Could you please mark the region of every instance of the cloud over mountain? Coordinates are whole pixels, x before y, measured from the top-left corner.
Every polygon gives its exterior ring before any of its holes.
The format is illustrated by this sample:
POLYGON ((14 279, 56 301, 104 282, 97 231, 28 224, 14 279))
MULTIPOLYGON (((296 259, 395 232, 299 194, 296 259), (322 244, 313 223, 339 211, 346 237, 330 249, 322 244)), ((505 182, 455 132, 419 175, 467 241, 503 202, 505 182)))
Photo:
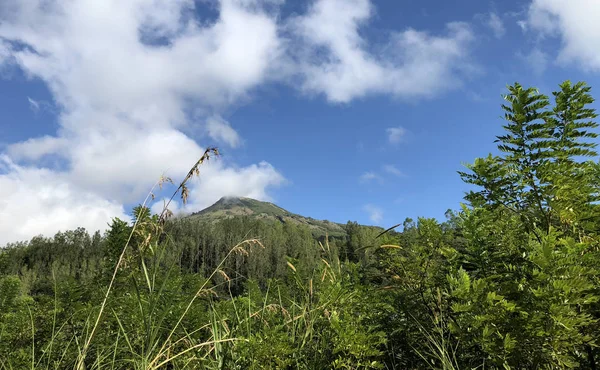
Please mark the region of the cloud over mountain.
MULTIPOLYGON (((29 78, 43 80, 54 98, 60 128, 52 135, 31 138, 8 146, 5 151, 0 179, 3 191, 0 218, 0 243, 82 225, 90 229, 103 229, 113 216, 123 217, 124 208, 139 201, 164 170, 175 179, 181 178, 204 150, 207 138, 192 132, 205 132, 216 141, 235 148, 243 141, 232 124, 222 117, 232 105, 242 104, 253 95, 257 87, 271 83, 295 85, 304 93, 322 95, 332 102, 347 102, 371 94, 387 94, 400 97, 426 97, 459 86, 469 60, 469 48, 474 36, 467 23, 449 23, 443 34, 437 35, 409 28, 391 32, 383 54, 372 54, 369 42, 359 31, 373 16, 375 6, 368 0, 317 0, 303 14, 285 17, 280 14, 281 1, 253 0, 222 0, 216 3, 195 2, 191 0, 104 0, 5 0, 0 6, 0 68, 20 68, 29 78), (58 169, 41 166, 49 156, 65 164, 58 169), (27 190, 30 202, 20 208, 23 189, 27 190), (204 125, 206 130, 192 129, 204 125)), ((266 161, 241 167, 231 163, 210 163, 201 180, 194 181, 191 203, 197 207, 206 206, 225 194, 269 199, 269 188, 280 186, 286 182, 281 173, 266 161)))

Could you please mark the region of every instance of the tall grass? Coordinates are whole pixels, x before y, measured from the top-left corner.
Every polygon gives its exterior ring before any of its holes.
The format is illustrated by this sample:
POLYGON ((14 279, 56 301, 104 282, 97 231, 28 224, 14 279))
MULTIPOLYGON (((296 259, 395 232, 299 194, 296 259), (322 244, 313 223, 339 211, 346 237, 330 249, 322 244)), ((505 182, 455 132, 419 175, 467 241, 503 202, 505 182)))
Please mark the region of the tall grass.
MULTIPOLYGON (((377 348, 383 341, 382 332, 369 329, 359 329, 360 337, 354 338, 361 323, 360 314, 354 311, 354 304, 369 307, 354 291, 346 288, 342 264, 326 238, 319 246, 322 257, 317 266, 295 266, 292 260, 287 261, 290 278, 285 284, 271 280, 264 289, 248 289, 243 297, 234 297, 230 292, 227 300, 214 300, 216 289, 225 288, 232 282, 223 266, 234 255, 247 255, 257 248, 266 248, 258 238, 250 238, 241 241, 230 249, 208 276, 202 277, 189 296, 182 301, 171 302, 171 284, 177 284, 175 262, 167 260, 166 256, 171 240, 165 232, 166 222, 171 215, 169 205, 178 194, 185 204, 189 195, 187 181, 200 174, 200 166, 213 155, 218 155, 217 149, 208 149, 188 173, 165 204, 160 215, 151 217, 146 206, 155 196, 155 191, 172 180, 163 176, 155 183, 142 203, 141 214, 137 214, 96 309, 90 310, 81 327, 69 335, 66 331, 70 321, 58 322, 59 302, 57 280, 54 276, 54 308, 49 339, 44 343, 36 336, 34 314, 29 310, 31 334, 31 369, 72 369, 77 370, 132 369, 147 370, 170 369, 247 369, 293 368, 302 369, 322 368, 327 364, 333 368, 383 368, 382 364, 376 360, 381 353, 377 348), (133 294, 132 305, 122 305, 121 297, 114 292, 119 282, 128 284, 126 294, 133 294)), ((451 348, 442 336, 441 341, 432 334, 424 333, 432 351, 422 355, 427 364, 440 364, 440 369, 455 370, 451 348)), ((11 358, 0 360, 0 370, 11 370, 16 368, 11 358)), ((400 248, 392 245, 384 245, 380 248, 400 248)))
MULTIPOLYGON (((194 176, 200 176, 200 166, 212 156, 219 154, 216 148, 209 148, 190 170, 169 199, 164 205, 158 219, 146 219, 141 215, 137 215, 129 236, 120 254, 93 325, 80 350, 75 367, 76 370, 85 370, 89 350, 102 318, 114 284, 131 242, 136 234, 142 237, 143 243, 140 249, 142 253, 148 250, 153 257, 159 256, 153 265, 154 271, 150 271, 143 254, 139 259, 147 291, 151 293, 147 311, 144 307, 144 300, 137 285, 134 286, 141 315, 144 319, 147 336, 140 354, 136 350, 123 325, 118 312, 113 310, 113 314, 120 328, 119 332, 135 360, 129 364, 136 368, 145 369, 158 369, 162 368, 185 354, 203 347, 215 346, 220 343, 234 340, 233 338, 221 339, 214 336, 209 340, 194 344, 190 340, 192 334, 211 326, 211 322, 177 338, 173 338, 197 298, 207 292, 207 285, 220 270, 226 260, 234 253, 247 253, 244 248, 256 245, 262 246, 259 240, 255 239, 244 240, 233 247, 209 276, 199 287, 189 300, 186 307, 172 327, 168 331, 166 338, 162 338, 164 314, 155 319, 155 313, 166 284, 169 278, 167 274, 157 291, 156 284, 156 270, 160 268, 160 254, 161 246, 158 238, 164 231, 165 222, 170 215, 169 205, 178 193, 185 204, 189 195, 187 184, 194 176), (180 343, 187 343, 184 349, 178 350, 180 343), (143 219, 148 224, 142 225, 143 219)), ((154 185, 142 203, 142 210, 146 209, 149 200, 155 198, 154 193, 157 187, 161 187, 166 182, 172 182, 170 178, 162 177, 154 185)), ((113 353, 111 364, 112 369, 115 365, 116 359, 113 353)), ((98 364, 98 368, 103 366, 98 364)))
MULTIPOLYGON (((58 338, 67 323, 57 323, 59 286, 54 278, 54 306, 50 336, 40 352, 36 349, 36 330, 33 315, 29 309, 31 336, 31 369, 62 369, 71 367, 75 370, 132 368, 149 370, 178 367, 196 367, 195 361, 206 368, 224 368, 227 360, 232 358, 232 342, 249 340, 233 337, 232 324, 241 338, 250 338, 256 320, 265 321, 264 317, 276 311, 280 313, 289 334, 307 339, 313 331, 310 317, 312 312, 323 307, 303 307, 301 302, 293 302, 293 311, 288 313, 280 294, 278 298, 279 304, 266 304, 271 299, 269 290, 265 295, 263 307, 256 311, 251 309, 250 299, 246 308, 233 305, 235 313, 234 322, 220 314, 213 303, 209 306, 208 321, 193 328, 183 327, 184 321, 191 311, 197 299, 213 296, 215 287, 208 287, 216 276, 221 276, 227 284, 229 278, 222 268, 231 255, 240 254, 248 255, 254 247, 265 248, 257 238, 246 239, 233 246, 211 273, 199 285, 175 320, 168 327, 166 310, 161 307, 171 269, 163 272, 164 254, 167 243, 163 240, 165 223, 170 216, 169 205, 178 194, 185 204, 189 195, 187 184, 190 179, 200 174, 200 166, 213 155, 218 155, 218 151, 212 148, 207 150, 191 169, 165 204, 157 219, 137 215, 127 239, 121 250, 98 308, 89 315, 80 332, 76 333, 66 342, 58 342, 58 338), (124 321, 129 312, 123 312, 109 305, 117 279, 128 259, 131 244, 134 239, 143 241, 137 248, 138 274, 142 277, 143 285, 139 285, 136 279, 129 280, 135 295, 143 338, 133 338, 124 321), (103 322, 108 314, 119 325, 113 345, 93 345, 99 336, 111 335, 103 332, 103 322), (67 354, 74 349, 78 355, 74 361, 67 354), (239 332, 237 328, 245 328, 244 332, 239 332)), ((142 211, 155 197, 155 191, 172 180, 162 176, 152 187, 142 203, 142 211)), ((0 369, 14 369, 10 359, 0 359, 0 369)), ((334 278, 334 272, 325 269, 322 277, 334 278)), ((312 280, 309 288, 312 295, 312 280)))
MULTIPOLYGON (((207 286, 231 255, 237 253, 247 253, 246 248, 257 246, 263 247, 258 239, 247 239, 234 246, 210 275, 190 298, 185 308, 171 328, 164 328, 165 313, 157 315, 165 286, 169 279, 168 273, 157 287, 157 276, 162 260, 164 247, 158 238, 163 234, 166 220, 172 215, 168 207, 178 193, 185 204, 189 195, 188 181, 200 174, 200 166, 212 156, 219 154, 216 148, 209 148, 194 165, 165 204, 158 218, 145 218, 140 215, 136 217, 126 242, 123 246, 97 312, 89 317, 80 333, 76 333, 67 343, 57 343, 57 338, 67 323, 57 324, 58 305, 57 300, 58 289, 55 278, 54 290, 55 298, 52 322, 52 333, 41 352, 36 349, 36 330, 33 315, 29 307, 31 335, 31 369, 58 369, 68 368, 72 359, 67 358, 68 352, 74 345, 78 354, 73 366, 74 370, 131 368, 142 369, 160 369, 188 353, 203 347, 212 348, 220 343, 236 340, 234 338, 219 338, 213 321, 190 331, 185 331, 180 337, 176 337, 177 332, 197 298, 211 291, 207 286), (105 316, 112 292, 119 273, 122 268, 132 241, 136 237, 142 241, 139 267, 145 283, 144 290, 150 293, 146 298, 142 296, 140 287, 132 280, 140 313, 146 335, 141 351, 136 348, 134 342, 123 325, 121 312, 111 308, 111 312, 120 329, 114 342, 114 347, 99 349, 94 353, 90 351, 101 327, 102 320, 105 316), (208 340, 194 343, 191 339, 194 334, 212 326, 214 335, 208 340), (126 346, 131 354, 129 359, 117 358, 120 344, 126 346), (57 360, 51 361, 55 348, 61 348, 62 352, 57 360), (146 260, 149 255, 154 258, 152 266, 148 266, 146 260), (42 353, 36 357, 37 352, 42 353)), ((155 198, 154 192, 166 182, 172 182, 170 178, 161 177, 153 186, 142 203, 142 209, 147 209, 148 202, 155 198)), ((13 369, 12 359, 0 359, 0 369, 13 369)))

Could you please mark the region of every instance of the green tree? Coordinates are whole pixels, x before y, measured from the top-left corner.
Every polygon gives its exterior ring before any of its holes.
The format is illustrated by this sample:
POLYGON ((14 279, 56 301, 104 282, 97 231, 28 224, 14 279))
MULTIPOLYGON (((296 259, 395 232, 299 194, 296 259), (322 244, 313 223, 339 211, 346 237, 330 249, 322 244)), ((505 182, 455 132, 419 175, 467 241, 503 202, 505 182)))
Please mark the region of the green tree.
POLYGON ((519 83, 509 87, 509 94, 503 97, 509 104, 501 106, 505 112, 505 134, 497 138, 501 155, 477 159, 474 164, 467 166, 472 172, 460 174, 465 182, 479 186, 481 190, 469 192, 466 197, 472 208, 465 208, 461 216, 467 244, 460 269, 449 277, 455 333, 487 356, 490 361, 498 366, 538 368, 594 367, 598 361, 592 349, 598 338, 589 334, 596 330, 598 291, 598 235, 591 222, 597 219, 597 164, 587 161, 587 157, 596 156, 595 143, 586 142, 597 135, 589 130, 597 128, 595 111, 589 107, 593 100, 585 83, 570 84, 567 80, 554 94, 554 106, 550 107, 549 99, 532 88, 523 88, 519 83), (581 356, 587 354, 587 361, 581 356))

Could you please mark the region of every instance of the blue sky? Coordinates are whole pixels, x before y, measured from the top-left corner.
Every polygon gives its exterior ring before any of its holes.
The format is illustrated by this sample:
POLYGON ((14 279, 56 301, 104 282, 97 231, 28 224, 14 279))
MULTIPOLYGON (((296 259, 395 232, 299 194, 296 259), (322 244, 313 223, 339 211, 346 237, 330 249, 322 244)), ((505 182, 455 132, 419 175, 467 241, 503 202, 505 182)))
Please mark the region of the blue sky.
POLYGON ((436 2, 432 1, 319 0, 306 2, 271 0, 173 1, 9 0, 0 5, 0 215, 0 244, 83 225, 90 230, 103 229, 112 216, 125 217, 132 206, 142 201, 152 185, 163 172, 179 180, 207 146, 218 146, 224 155, 204 168, 201 177, 193 182, 189 205, 174 204, 175 212, 197 211, 226 195, 248 196, 272 201, 293 212, 316 218, 387 226, 420 216, 443 218, 446 209, 457 209, 466 189, 456 172, 466 163, 495 150, 493 138, 501 132, 500 106, 506 85, 515 82, 537 87, 549 95, 563 79, 587 81, 592 87, 600 85, 600 28, 593 14, 600 14, 600 3, 593 0, 557 0, 436 2))

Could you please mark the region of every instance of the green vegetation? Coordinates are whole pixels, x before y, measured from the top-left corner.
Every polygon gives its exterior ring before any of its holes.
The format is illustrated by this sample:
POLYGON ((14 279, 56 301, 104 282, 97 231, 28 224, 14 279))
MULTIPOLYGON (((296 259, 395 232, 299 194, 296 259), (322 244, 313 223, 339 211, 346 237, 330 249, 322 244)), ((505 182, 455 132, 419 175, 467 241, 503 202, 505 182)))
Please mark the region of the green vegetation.
MULTIPOLYGON (((600 165, 596 162, 593 100, 586 84, 564 82, 551 100, 534 89, 514 84, 505 97, 505 134, 497 138, 499 154, 476 159, 460 176, 472 187, 459 211, 448 211, 444 223, 433 219, 404 220, 401 233, 350 223, 343 225, 321 222, 295 215, 274 205, 243 198, 224 199, 200 214, 179 218, 151 214, 143 204, 134 210, 134 225, 115 218, 107 233, 90 235, 83 229, 58 233, 52 238, 37 237, 28 242, 11 244, 0 251, 0 369, 482 369, 597 369, 600 364, 600 207, 600 165), (320 236, 334 229, 338 231, 329 239, 320 236)), ((177 189, 185 201, 187 194, 186 183, 213 151, 208 151, 177 189)))
POLYGON ((199 212, 192 215, 191 218, 211 222, 241 216, 247 216, 277 223, 286 223, 306 226, 316 238, 322 239, 326 236, 337 238, 344 237, 346 234, 344 225, 326 221, 317 220, 292 213, 271 203, 258 201, 250 198, 226 197, 221 199, 213 205, 199 212))

